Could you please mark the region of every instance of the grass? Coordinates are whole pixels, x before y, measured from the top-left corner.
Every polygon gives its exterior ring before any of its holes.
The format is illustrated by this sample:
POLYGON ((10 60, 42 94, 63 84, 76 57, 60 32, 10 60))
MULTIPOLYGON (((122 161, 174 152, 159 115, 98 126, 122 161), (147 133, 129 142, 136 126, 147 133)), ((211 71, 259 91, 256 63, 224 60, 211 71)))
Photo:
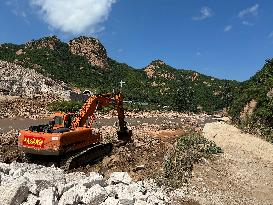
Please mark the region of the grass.
POLYGON ((160 184, 175 188, 181 187, 183 184, 187 184, 192 175, 193 165, 200 162, 204 159, 208 159, 217 154, 223 152, 221 148, 219 147, 212 141, 208 140, 200 134, 192 133, 185 136, 182 136, 178 138, 174 149, 168 153, 165 159, 163 170, 163 173, 159 181, 160 184))

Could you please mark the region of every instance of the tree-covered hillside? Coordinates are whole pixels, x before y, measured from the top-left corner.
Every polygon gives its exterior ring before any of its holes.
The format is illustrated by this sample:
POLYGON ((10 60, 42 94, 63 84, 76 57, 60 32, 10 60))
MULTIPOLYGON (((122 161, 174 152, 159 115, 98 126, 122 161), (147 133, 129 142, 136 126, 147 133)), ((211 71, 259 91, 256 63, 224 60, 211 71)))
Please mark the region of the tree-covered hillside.
MULTIPOLYGON (((72 54, 69 44, 62 42, 56 36, 52 37, 48 37, 33 41, 23 45, 3 44, 0 47, 0 60, 15 62, 29 68, 34 69, 43 74, 68 83, 71 87, 75 87, 83 89, 89 89, 95 93, 110 92, 120 89, 120 80, 125 82, 122 90, 127 100, 140 103, 147 103, 162 108, 162 107, 184 111, 204 111, 211 112, 222 109, 228 106, 233 99, 233 91, 238 86, 238 82, 225 80, 221 80, 192 71, 172 68, 160 60, 153 61, 150 65, 143 69, 135 69, 125 64, 122 64, 107 57, 108 67, 104 69, 95 66, 86 59, 87 53, 89 48, 80 48, 79 51, 84 50, 85 54, 81 55, 72 54)), ((94 50, 90 55, 99 55, 100 52, 94 50)), ((88 37, 82 37, 77 42, 83 38, 88 41, 88 37)), ((95 42, 92 37, 91 44, 95 42)))
POLYGON ((230 113, 234 121, 240 124, 244 128, 249 131, 257 132, 265 136, 269 140, 273 142, 273 59, 267 60, 263 68, 247 81, 243 82, 237 91, 235 95, 234 100, 231 105, 230 113))

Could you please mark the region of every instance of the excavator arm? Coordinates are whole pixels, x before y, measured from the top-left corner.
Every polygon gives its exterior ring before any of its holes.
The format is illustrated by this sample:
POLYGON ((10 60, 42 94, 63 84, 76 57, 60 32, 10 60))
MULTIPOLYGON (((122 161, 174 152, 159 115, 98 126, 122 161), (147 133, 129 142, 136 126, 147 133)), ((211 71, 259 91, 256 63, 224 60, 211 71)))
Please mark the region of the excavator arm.
POLYGON ((132 133, 132 131, 127 129, 126 125, 123 104, 123 95, 120 93, 113 95, 115 94, 109 93, 111 94, 96 95, 89 97, 79 112, 74 119, 71 124, 74 130, 79 127, 83 127, 86 123, 86 119, 87 120, 89 116, 93 116, 97 109, 103 107, 109 106, 112 103, 114 103, 118 114, 119 126, 120 130, 118 132, 118 136, 120 140, 122 140, 129 141, 131 137, 132 133))

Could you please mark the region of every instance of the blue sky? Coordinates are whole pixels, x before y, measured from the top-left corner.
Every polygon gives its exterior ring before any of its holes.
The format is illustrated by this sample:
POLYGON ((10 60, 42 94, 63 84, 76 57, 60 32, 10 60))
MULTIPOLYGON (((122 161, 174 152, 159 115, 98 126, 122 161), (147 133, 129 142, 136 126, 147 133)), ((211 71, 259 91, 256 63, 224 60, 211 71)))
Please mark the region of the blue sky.
POLYGON ((19 44, 48 35, 58 35, 64 42, 81 35, 94 36, 100 39, 106 48, 110 57, 120 62, 126 63, 136 68, 142 68, 155 59, 161 59, 171 66, 178 68, 191 69, 209 75, 225 79, 246 80, 261 68, 266 59, 273 58, 273 0, 228 0, 135 0, 11 0, 3 0, 0 4, 0 43, 10 42, 19 44))

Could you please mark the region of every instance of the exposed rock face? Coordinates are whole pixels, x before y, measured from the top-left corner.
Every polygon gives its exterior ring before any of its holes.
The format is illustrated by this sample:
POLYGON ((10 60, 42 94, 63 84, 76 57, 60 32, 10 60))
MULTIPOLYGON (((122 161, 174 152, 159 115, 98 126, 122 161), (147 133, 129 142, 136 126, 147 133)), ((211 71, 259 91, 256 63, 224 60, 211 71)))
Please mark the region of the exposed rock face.
POLYGON ((19 49, 16 53, 17 56, 25 54, 26 53, 22 50, 24 49, 19 49))
POLYGON ((272 88, 268 91, 267 96, 268 98, 272 99, 273 97, 273 88, 272 88))
POLYGON ((123 172, 113 172, 108 180, 107 180, 97 173, 93 173, 85 174, 81 172, 78 172, 66 174, 63 170, 53 167, 44 167, 39 165, 29 164, 11 163, 11 165, 0 163, 0 170, 1 182, 0 186, 1 194, 1 203, 9 205, 16 204, 42 204, 62 205, 69 204, 102 204, 106 205, 115 204, 168 204, 176 197, 171 193, 167 193, 165 189, 157 186, 153 181, 143 181, 133 182, 129 175, 123 172))
POLYGON ((240 114, 240 118, 244 120, 247 116, 250 116, 253 112, 257 105, 257 101, 254 99, 253 99, 248 103, 247 103, 243 110, 240 114))
MULTIPOLYGON (((50 37, 46 37, 39 40, 38 41, 34 40, 29 42, 25 44, 25 48, 35 49, 48 48, 52 50, 55 50, 58 44, 61 43, 60 38, 59 40, 56 36, 52 36, 50 37)), ((18 52, 22 53, 23 52, 19 50, 18 52)))
POLYGON ((160 60, 156 60, 152 62, 143 70, 147 73, 148 78, 153 78, 160 77, 171 80, 175 78, 172 73, 171 73, 167 71, 158 71, 157 69, 164 65, 166 65, 164 61, 160 60))
POLYGON ((61 82, 57 82, 48 77, 46 77, 32 69, 25 68, 20 65, 14 63, 10 63, 5 61, 0 61, 0 88, 5 90, 9 90, 10 95, 14 95, 33 98, 32 97, 39 95, 54 97, 60 97, 64 99, 69 99, 70 95, 70 91, 68 87, 65 83, 61 82))
POLYGON ((74 39, 69 42, 70 50, 73 54, 83 56, 87 59, 89 63, 102 69, 106 69, 108 65, 107 62, 107 54, 106 50, 99 40, 89 37, 80 37, 74 39))
POLYGON ((164 62, 160 60, 155 60, 157 61, 154 61, 143 70, 146 72, 146 73, 148 77, 148 78, 152 78, 154 77, 156 73, 156 69, 158 66, 165 65, 165 62, 164 62))

